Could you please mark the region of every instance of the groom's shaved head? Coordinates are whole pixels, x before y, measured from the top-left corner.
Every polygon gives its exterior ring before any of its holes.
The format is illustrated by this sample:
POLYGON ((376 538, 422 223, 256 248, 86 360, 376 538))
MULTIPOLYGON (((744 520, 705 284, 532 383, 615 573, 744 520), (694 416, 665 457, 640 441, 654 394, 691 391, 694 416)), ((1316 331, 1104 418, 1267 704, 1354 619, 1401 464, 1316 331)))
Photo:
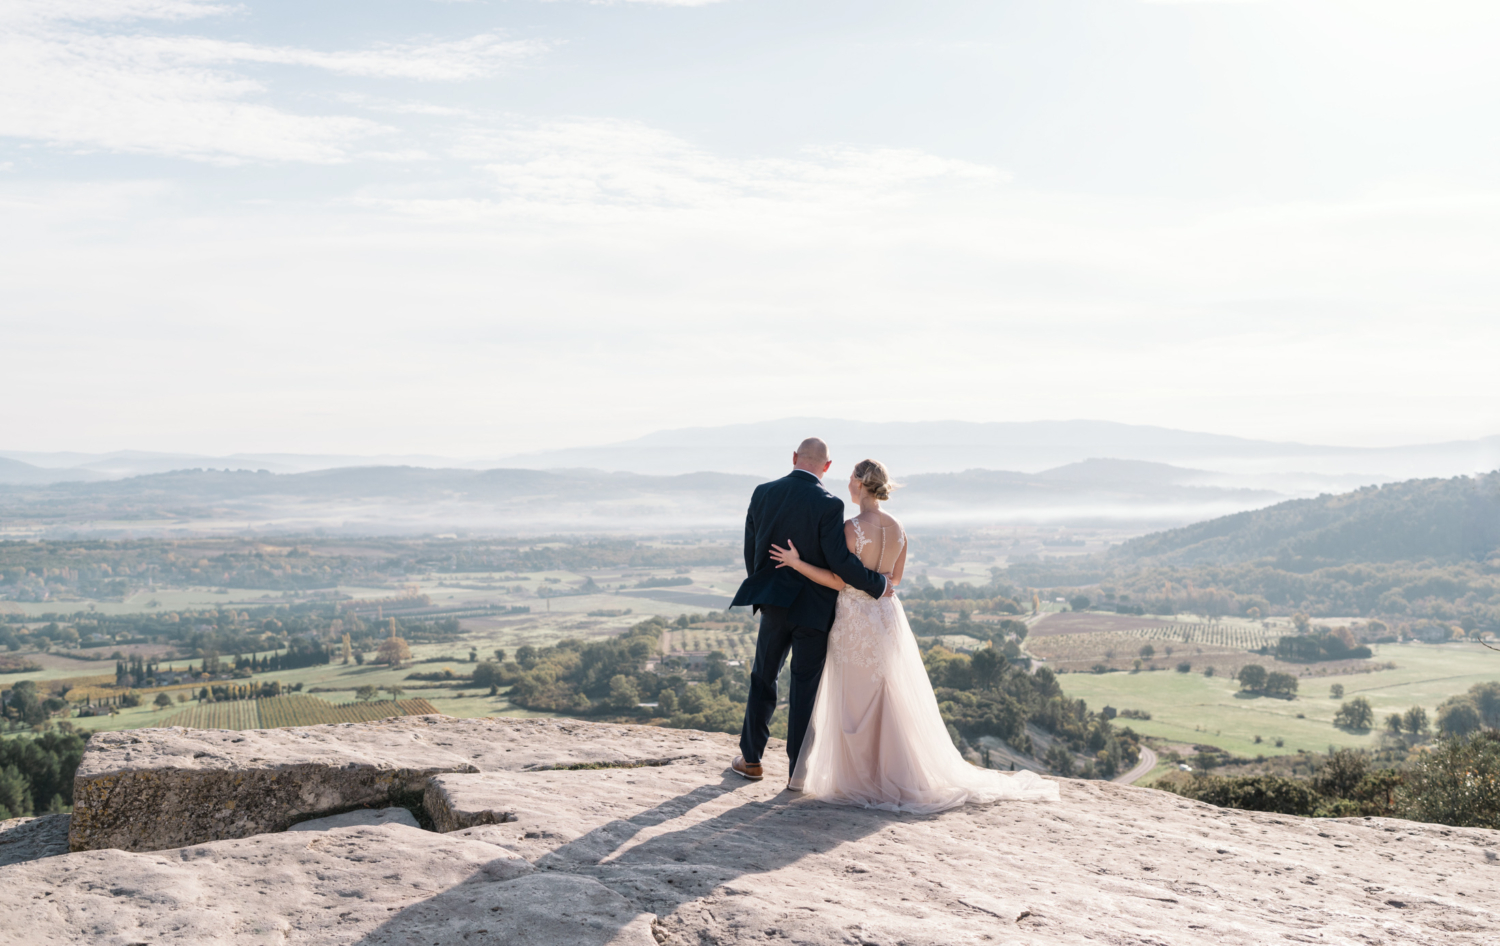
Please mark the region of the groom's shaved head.
POLYGON ((809 437, 802 441, 796 450, 797 456, 807 462, 822 465, 829 461, 828 445, 818 437, 809 437))

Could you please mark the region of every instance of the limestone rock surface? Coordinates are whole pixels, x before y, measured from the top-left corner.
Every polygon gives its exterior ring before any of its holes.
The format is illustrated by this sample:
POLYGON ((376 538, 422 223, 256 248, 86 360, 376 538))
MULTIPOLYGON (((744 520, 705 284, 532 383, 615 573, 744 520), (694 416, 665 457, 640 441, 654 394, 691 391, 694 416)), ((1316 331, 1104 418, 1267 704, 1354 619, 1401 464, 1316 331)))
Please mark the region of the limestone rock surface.
POLYGON ((0 866, 28 861, 68 852, 69 815, 54 814, 36 817, 11 819, 0 822, 0 866))
POLYGON ((410 811, 404 808, 386 808, 382 809, 362 809, 301 822, 292 826, 288 831, 324 831, 337 828, 369 826, 373 827, 394 824, 402 825, 413 828, 419 828, 420 824, 410 811))
POLYGON ((522 942, 542 946, 655 946, 649 919, 622 897, 587 876, 536 872, 527 862, 484 842, 441 835, 402 825, 271 834, 148 853, 101 850, 54 857, 26 865, 24 884, 0 900, 0 942, 39 944, 240 944, 323 943, 395 944, 462 943, 489 946, 522 942))
MULTIPOLYGON (((1254 946, 1270 943, 1493 945, 1500 929, 1500 832, 1374 819, 1319 820, 1218 809, 1165 793, 1107 783, 1063 780, 1058 803, 1006 803, 918 817, 834 806, 784 790, 784 755, 768 754, 768 779, 749 783, 728 771, 736 742, 731 736, 564 721, 427 719, 318 729, 343 733, 354 762, 433 770, 413 806, 430 831, 393 824, 265 834, 141 853, 97 849, 0 867, 0 942, 421 943, 870 944, 1082 943, 1254 946)), ((225 751, 218 765, 238 773, 307 759, 296 736, 259 737, 254 749, 225 751)), ((131 764, 170 774, 196 734, 140 730, 131 764)))
POLYGON ((76 776, 70 842, 73 851, 106 848, 145 851, 284 830, 300 821, 350 810, 419 802, 431 774, 536 769, 559 764, 605 764, 682 759, 702 750, 704 734, 645 727, 619 727, 613 738, 604 738, 593 725, 570 720, 458 720, 442 716, 400 717, 379 722, 251 731, 156 729, 95 734, 76 776))

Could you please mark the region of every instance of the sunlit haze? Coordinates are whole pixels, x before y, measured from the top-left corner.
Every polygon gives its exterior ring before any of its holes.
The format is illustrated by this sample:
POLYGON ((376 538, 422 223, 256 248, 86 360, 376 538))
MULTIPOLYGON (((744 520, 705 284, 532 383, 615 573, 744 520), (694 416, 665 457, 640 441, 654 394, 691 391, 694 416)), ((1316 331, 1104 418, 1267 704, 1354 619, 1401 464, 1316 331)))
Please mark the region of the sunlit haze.
POLYGON ((1500 136, 1500 5, 1480 2, 1136 2, 529 2, 216 3, 205 0, 10 0, 0 10, 0 222, 5 450, 417 453, 470 458, 618 442, 663 429, 814 416, 866 421, 1099 419, 1283 441, 1373 447, 1500 434, 1494 355, 1500 348, 1500 136))

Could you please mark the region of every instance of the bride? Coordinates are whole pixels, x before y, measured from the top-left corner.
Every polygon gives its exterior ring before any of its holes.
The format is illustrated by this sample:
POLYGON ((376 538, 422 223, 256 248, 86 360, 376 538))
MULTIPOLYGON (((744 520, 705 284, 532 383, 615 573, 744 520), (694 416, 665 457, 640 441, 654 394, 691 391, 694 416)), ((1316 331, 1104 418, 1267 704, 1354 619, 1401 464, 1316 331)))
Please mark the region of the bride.
MULTIPOLYGON (((772 545, 771 556, 783 567, 791 567, 809 579, 840 592, 828 644, 827 661, 815 701, 807 736, 789 787, 828 800, 894 811, 933 813, 963 804, 1008 800, 1057 800, 1057 786, 1027 770, 1009 775, 977 767, 964 760, 951 741, 901 602, 894 596, 876 599, 848 585, 831 571, 804 563, 790 539, 785 549, 772 545)), ((847 547, 867 566, 899 584, 904 570, 908 546, 902 525, 879 507, 895 486, 883 464, 867 459, 856 465, 847 487, 860 514, 845 523, 847 547)))

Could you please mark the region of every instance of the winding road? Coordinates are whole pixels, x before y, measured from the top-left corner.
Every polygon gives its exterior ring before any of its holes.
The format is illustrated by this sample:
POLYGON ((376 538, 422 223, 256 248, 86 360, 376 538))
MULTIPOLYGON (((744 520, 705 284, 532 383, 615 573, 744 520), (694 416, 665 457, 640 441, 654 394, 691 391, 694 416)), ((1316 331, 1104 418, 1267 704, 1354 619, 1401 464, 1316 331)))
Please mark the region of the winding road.
POLYGON ((1142 745, 1138 764, 1129 771, 1115 778, 1114 782, 1124 784, 1132 784, 1150 772, 1156 765, 1158 760, 1156 755, 1152 749, 1142 745))

